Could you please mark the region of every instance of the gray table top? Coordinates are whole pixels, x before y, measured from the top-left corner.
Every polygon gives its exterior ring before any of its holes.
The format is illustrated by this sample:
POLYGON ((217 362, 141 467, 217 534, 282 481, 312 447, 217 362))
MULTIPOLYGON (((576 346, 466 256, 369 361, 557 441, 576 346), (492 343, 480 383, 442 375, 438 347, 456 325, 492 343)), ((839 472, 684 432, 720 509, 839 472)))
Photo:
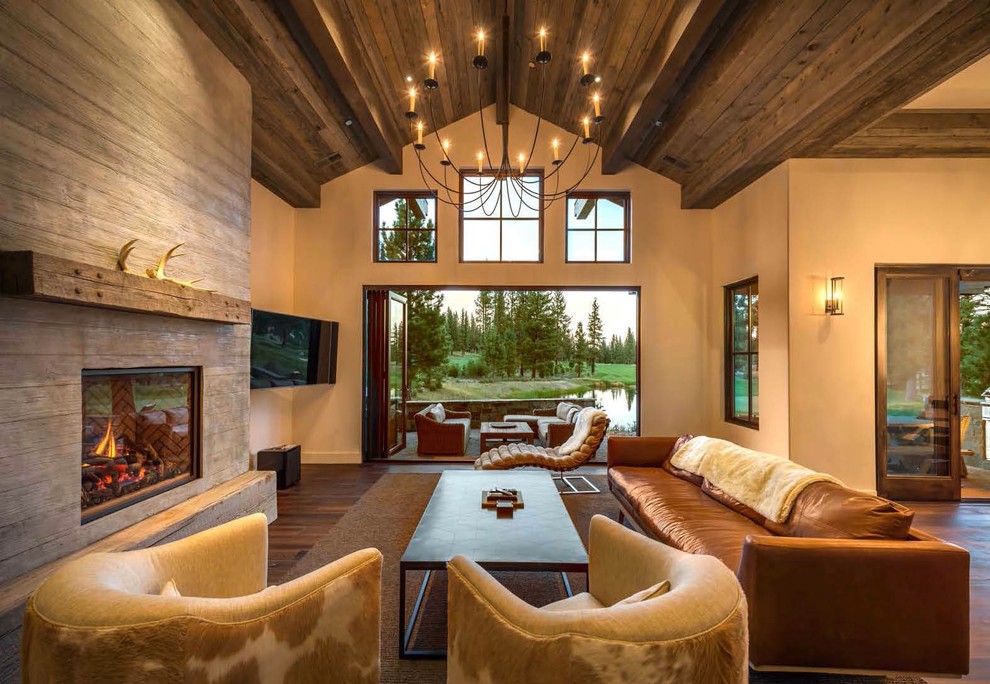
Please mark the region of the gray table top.
POLYGON ((518 471, 444 471, 400 562, 407 568, 442 568, 454 555, 463 555, 490 569, 586 571, 588 555, 549 472, 518 471), (520 489, 525 508, 515 510, 512 518, 498 518, 495 510, 481 508, 482 491, 495 487, 520 489))

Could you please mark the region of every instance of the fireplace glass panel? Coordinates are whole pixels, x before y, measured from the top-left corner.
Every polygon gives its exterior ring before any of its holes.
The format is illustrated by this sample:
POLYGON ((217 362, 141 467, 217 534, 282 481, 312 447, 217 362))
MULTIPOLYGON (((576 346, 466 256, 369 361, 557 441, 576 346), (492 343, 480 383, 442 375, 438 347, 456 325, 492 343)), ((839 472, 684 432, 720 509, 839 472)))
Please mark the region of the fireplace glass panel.
POLYGON ((115 370, 84 371, 82 378, 82 438, 81 507, 83 523, 194 479, 199 473, 198 430, 199 426, 198 387, 199 369, 186 367, 115 370))

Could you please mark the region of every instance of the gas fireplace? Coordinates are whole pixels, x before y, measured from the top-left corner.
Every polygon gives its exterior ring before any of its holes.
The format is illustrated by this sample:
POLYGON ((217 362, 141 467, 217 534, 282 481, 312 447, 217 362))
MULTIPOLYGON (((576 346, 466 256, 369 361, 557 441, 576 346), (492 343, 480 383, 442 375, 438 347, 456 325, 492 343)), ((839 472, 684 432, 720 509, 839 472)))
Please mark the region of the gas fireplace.
POLYGON ((82 382, 81 517, 86 522, 195 479, 200 472, 199 425, 199 369, 193 367, 109 370, 83 370, 82 382))

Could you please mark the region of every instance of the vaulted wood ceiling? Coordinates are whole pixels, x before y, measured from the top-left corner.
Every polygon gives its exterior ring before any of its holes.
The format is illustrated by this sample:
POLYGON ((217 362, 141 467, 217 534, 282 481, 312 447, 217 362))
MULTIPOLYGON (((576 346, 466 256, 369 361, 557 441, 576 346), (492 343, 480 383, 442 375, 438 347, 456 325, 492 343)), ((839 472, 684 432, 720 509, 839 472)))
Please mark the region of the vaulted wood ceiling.
MULTIPOLYGON (((430 119, 440 128, 495 101, 495 68, 480 74, 471 65, 478 27, 493 38, 505 8, 510 16, 510 101, 518 106, 543 117, 577 134, 590 92, 576 83, 581 52, 590 51, 608 116, 604 129, 603 169, 614 173, 631 160, 681 183, 685 208, 714 207, 787 158, 806 156, 918 156, 944 154, 986 156, 990 141, 985 114, 942 112, 943 116, 895 110, 990 51, 990 2, 976 0, 178 0, 252 84, 254 95, 254 177, 295 206, 318 206, 320 184, 376 159, 390 172, 401 171, 401 147, 414 137, 404 114, 408 75, 418 84, 425 75, 427 54, 434 49, 441 56, 436 75, 441 84, 430 119), (553 57, 542 93, 538 72, 529 65, 537 49, 536 28, 548 26, 553 57)), ((498 41, 490 38, 487 55, 497 64, 498 41)))

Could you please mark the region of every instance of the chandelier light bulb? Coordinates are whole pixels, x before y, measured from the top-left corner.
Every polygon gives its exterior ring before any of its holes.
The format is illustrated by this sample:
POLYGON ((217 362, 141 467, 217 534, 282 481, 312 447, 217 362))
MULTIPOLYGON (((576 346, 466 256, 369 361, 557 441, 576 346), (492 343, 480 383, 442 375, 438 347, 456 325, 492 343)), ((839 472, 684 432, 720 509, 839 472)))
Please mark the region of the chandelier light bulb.
POLYGON ((559 160, 559 138, 554 138, 551 143, 553 152, 553 157, 555 162, 559 160))
POLYGON ((597 91, 593 96, 594 114, 596 118, 601 116, 600 95, 597 91))
POLYGON ((484 31, 479 29, 477 32, 476 36, 478 43, 478 56, 484 56, 485 48, 485 35, 484 31))
POLYGON ((415 105, 416 103, 416 88, 409 88, 409 112, 415 113, 416 109, 415 105))
POLYGON ((539 48, 540 52, 546 51, 546 45, 547 31, 545 27, 540 27, 539 32, 539 48))
POLYGON ((590 75, 589 65, 590 59, 590 55, 586 50, 582 55, 581 59, 582 63, 583 75, 590 75))
POLYGON ((483 153, 480 151, 478 151, 476 156, 478 168, 478 172, 480 175, 483 171, 483 153))
POLYGON ((443 150, 445 153, 449 151, 450 145, 450 140, 445 138, 442 142, 442 146, 443 150))
POLYGON ((591 136, 590 135, 590 119, 586 116, 582 120, 583 126, 584 136, 585 140, 590 140, 591 136))
POLYGON ((522 152, 518 155, 519 171, 520 175, 524 173, 525 167, 525 156, 522 152))
POLYGON ((435 80, 435 76, 437 60, 436 52, 430 52, 428 60, 429 68, 429 80, 435 80))
POLYGON ((423 137, 424 125, 422 121, 417 123, 417 134, 418 132, 417 143, 419 145, 423 145, 423 137))

